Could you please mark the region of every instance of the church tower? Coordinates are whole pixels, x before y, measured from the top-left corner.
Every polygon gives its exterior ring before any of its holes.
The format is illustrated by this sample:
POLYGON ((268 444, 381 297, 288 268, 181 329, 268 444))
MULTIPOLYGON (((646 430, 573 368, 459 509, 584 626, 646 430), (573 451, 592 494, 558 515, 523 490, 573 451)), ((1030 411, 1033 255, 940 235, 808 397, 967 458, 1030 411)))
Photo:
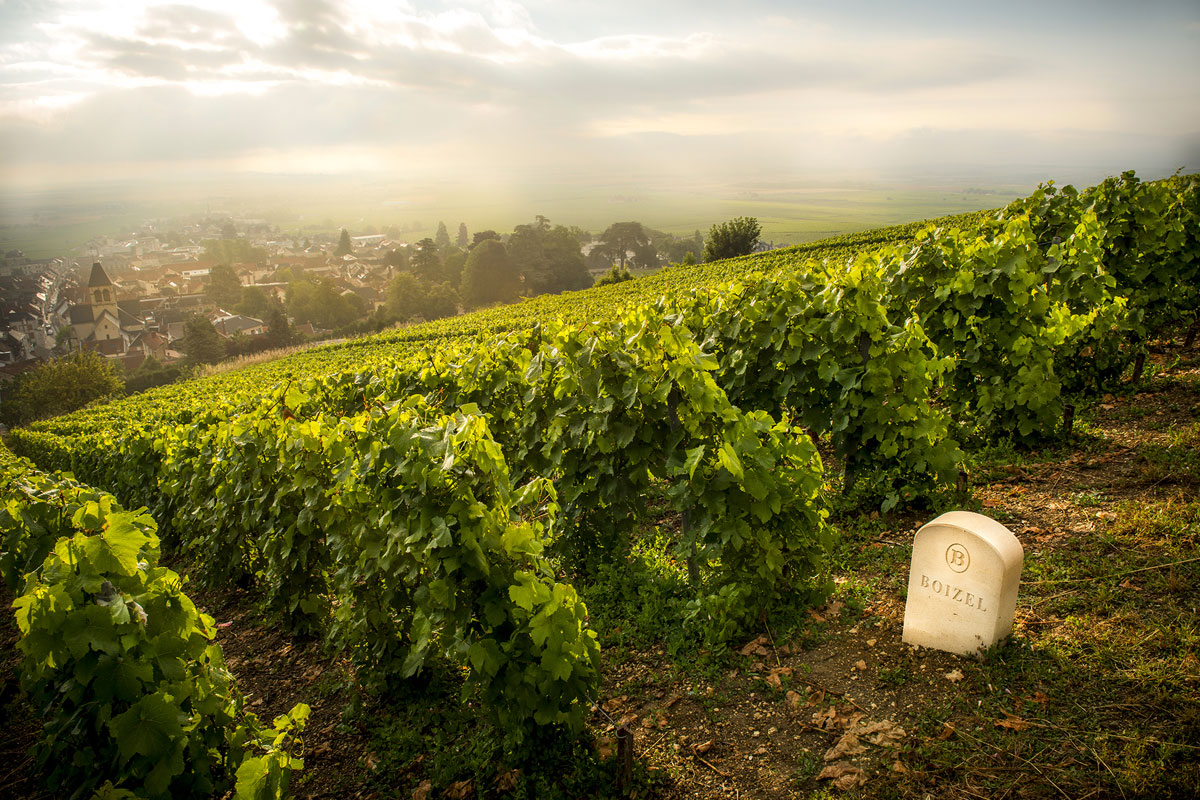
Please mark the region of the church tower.
POLYGON ((88 301, 93 311, 93 320, 98 320, 106 310, 116 319, 118 314, 115 288, 99 261, 93 263, 88 285, 88 301))
POLYGON ((115 287, 99 262, 94 262, 87 288, 88 301, 92 314, 91 338, 98 342, 114 341, 122 343, 116 352, 123 352, 124 347, 115 287))

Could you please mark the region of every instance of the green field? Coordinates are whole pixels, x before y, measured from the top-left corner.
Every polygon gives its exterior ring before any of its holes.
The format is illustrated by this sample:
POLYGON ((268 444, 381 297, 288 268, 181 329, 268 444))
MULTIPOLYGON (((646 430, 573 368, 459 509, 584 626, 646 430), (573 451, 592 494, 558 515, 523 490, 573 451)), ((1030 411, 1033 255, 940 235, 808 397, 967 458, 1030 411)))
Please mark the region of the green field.
POLYGON ((554 222, 598 233, 614 222, 636 220, 652 228, 681 236, 707 232, 712 225, 741 215, 759 218, 764 239, 781 244, 794 244, 891 225, 1000 206, 1029 191, 1026 185, 920 187, 871 185, 798 188, 774 185, 687 185, 630 189, 619 185, 578 187, 553 184, 520 189, 490 191, 454 185, 440 187, 373 184, 351 187, 335 184, 282 184, 268 180, 260 187, 219 187, 208 183, 165 189, 124 184, 22 194, 11 192, 0 200, 0 252, 20 248, 28 258, 81 257, 85 243, 97 235, 120 236, 138 231, 147 221, 202 215, 263 218, 298 238, 347 228, 353 233, 399 225, 410 242, 434 234, 441 220, 455 233, 459 222, 465 222, 470 232, 492 228, 503 233, 542 214, 554 222))

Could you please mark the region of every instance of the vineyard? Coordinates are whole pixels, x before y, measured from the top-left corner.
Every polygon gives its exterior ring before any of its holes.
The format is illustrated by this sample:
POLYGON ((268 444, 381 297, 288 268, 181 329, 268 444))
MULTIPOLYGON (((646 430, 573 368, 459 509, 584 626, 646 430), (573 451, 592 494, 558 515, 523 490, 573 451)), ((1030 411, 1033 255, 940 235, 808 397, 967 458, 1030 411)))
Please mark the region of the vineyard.
MULTIPOLYGON (((40 722, 34 759, 50 790, 72 797, 287 797, 289 789, 340 792, 310 776, 304 756, 309 705, 284 707, 272 726, 258 720, 215 641, 222 637, 202 606, 238 596, 250 618, 308 648, 342 678, 323 693, 336 696, 362 735, 377 737, 353 778, 383 796, 777 796, 771 782, 720 764, 712 742, 672 740, 675 753, 691 753, 713 786, 652 753, 670 734, 666 712, 634 714, 644 755, 630 775, 610 751, 633 692, 616 692, 632 669, 642 683, 668 658, 678 707, 711 711, 723 693, 713 686, 743 671, 774 704, 757 714, 802 719, 805 731, 849 736, 874 711, 845 690, 805 677, 801 657, 818 644, 817 622, 839 642, 858 641, 860 630, 894 623, 895 602, 864 601, 850 589, 865 574, 902 585, 904 543, 898 537, 944 508, 981 507, 1001 520, 1021 503, 991 496, 996 474, 1103 441, 1097 417, 1153 382, 1184 374, 1200 327, 1200 175, 1145 183, 1128 173, 1081 192, 1045 184, 1029 197, 992 212, 910 224, 456 316, 163 388, 11 431, 4 470, 0 571, 15 596, 20 683, 40 722), (472 773, 429 756, 403 758, 413 733, 361 733, 374 713, 422 730, 421 712, 479 742, 472 773)), ((1022 793, 1169 794, 1197 777, 1195 499, 1170 499, 1180 529, 1158 537, 1170 545, 1176 665, 1150 682, 1168 697, 1191 696, 1165 728, 1136 729, 1155 754, 1133 753, 1117 737, 1086 748, 1108 770, 1018 787, 1022 793), (1127 766, 1140 758, 1161 766, 1158 784, 1127 766)), ((986 750, 989 733, 943 720, 899 757, 893 778, 868 785, 864 771, 821 777, 881 797, 958 781, 961 797, 1042 770, 1033 752, 997 771, 996 784, 947 772, 946 759, 972 737, 986 750)), ((1145 457, 1163 473, 1153 485, 1195 487, 1195 426, 1174 434, 1145 457)), ((1023 657, 1045 667, 1029 636, 989 656, 967 681, 992 688, 1023 657)), ((927 663, 900 646, 879 671, 895 695, 927 663)), ((1026 557, 1026 577, 1034 586, 1091 580, 1026 557)), ((794 785, 812 789, 821 767, 791 758, 794 785)), ((887 719, 870 735, 898 748, 906 733, 887 719)), ((1184 377, 1165 389, 1197 402, 1197 381, 1184 377)), ((955 658, 930 658, 935 668, 964 678, 955 658)), ((1009 709, 1010 731, 1034 724, 1009 709)))

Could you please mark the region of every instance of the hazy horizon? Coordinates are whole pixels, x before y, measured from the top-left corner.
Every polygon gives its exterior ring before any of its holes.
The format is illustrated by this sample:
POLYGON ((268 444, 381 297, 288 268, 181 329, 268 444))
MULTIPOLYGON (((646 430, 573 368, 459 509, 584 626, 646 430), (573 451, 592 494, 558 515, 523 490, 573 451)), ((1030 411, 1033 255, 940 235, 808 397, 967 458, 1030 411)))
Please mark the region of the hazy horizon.
POLYGON ((7 214, 72 187, 130 187, 142 198, 193 194, 250 198, 292 189, 296 199, 343 193, 371 207, 410 207, 431 215, 467 197, 523 218, 567 205, 624 198, 713 195, 715 200, 818 188, 913 187, 930 191, 1029 186, 1046 179, 1087 184, 1131 168, 1150 179, 1200 164, 1200 6, 1187 0, 1141 4, 1116 2, 1012 3, 980 10, 949 2, 747 3, 511 2, 325 2, 321 0, 223 0, 195 3, 0 0, 0 204, 7 214))

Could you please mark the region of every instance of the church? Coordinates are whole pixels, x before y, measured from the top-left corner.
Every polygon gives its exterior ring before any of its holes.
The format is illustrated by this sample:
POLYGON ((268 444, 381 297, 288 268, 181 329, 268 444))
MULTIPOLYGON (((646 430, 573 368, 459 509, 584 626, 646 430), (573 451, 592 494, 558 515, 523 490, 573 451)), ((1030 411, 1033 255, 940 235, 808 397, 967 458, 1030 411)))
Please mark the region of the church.
POLYGON ((69 314, 73 348, 95 350, 106 356, 122 356, 129 351, 131 343, 145 331, 145 321, 119 306, 114 285, 100 263, 94 262, 86 290, 87 303, 70 307, 69 314))

